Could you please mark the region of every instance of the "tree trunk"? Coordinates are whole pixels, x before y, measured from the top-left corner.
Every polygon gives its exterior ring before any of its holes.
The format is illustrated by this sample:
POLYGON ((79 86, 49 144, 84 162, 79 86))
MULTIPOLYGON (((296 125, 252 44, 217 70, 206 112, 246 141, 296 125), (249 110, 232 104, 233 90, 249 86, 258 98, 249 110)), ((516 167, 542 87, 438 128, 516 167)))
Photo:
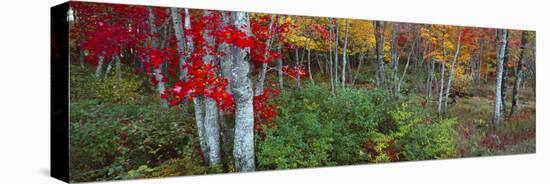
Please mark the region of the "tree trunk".
MULTIPOLYGON (((264 87, 264 83, 267 71, 267 62, 265 61, 262 63, 261 70, 259 74, 258 79, 255 90, 255 95, 259 95, 263 93, 264 87)), ((268 55, 271 48, 271 43, 272 39, 271 38, 266 40, 266 46, 265 44, 266 50, 264 54, 264 60, 268 59, 268 55)), ((268 35, 271 35, 274 22, 275 18, 275 14, 272 14, 271 16, 269 25, 268 30, 268 35)))
POLYGON ((207 148, 204 123, 204 114, 205 116, 204 107, 204 101, 203 97, 198 96, 200 97, 197 97, 193 98, 195 113, 195 120, 199 141, 199 145, 201 149, 202 154, 203 154, 204 161, 207 165, 209 162, 209 156, 207 148))
MULTIPOLYGON (((246 58, 249 53, 250 48, 242 49, 232 45, 233 56, 234 56, 231 81, 232 85, 232 91, 234 96, 236 108, 235 111, 235 132, 233 156, 234 156, 236 169, 241 172, 255 171, 254 140, 254 121, 252 85, 250 79, 248 78, 250 66, 246 58)), ((249 18, 247 13, 241 12, 233 12, 234 16, 234 25, 239 29, 249 35, 250 35, 249 18)))
POLYGON ((96 70, 95 75, 96 79, 99 79, 101 76, 101 74, 104 62, 104 52, 105 52, 103 49, 101 53, 99 53, 97 67, 96 65, 96 70))
POLYGON ((123 79, 122 78, 121 73, 122 75, 121 66, 121 53, 119 53, 114 56, 115 58, 116 75, 119 80, 123 79))
POLYGON ((457 37, 457 41, 456 50, 453 59, 451 63, 451 67, 449 71, 448 81, 447 84, 445 96, 444 111, 447 112, 447 108, 449 95, 452 85, 452 83, 455 67, 460 51, 461 47, 461 40, 462 30, 459 30, 459 32, 457 37))
POLYGON ((179 71, 180 69, 179 78, 181 80, 185 80, 187 77, 187 69, 184 67, 186 60, 184 53, 185 53, 184 47, 185 43, 184 33, 183 29, 182 20, 181 16, 178 10, 178 8, 170 8, 172 23, 174 29, 176 40, 177 50, 179 55, 179 71))
MULTIPOLYGON (((159 95, 163 94, 165 90, 165 88, 162 74, 161 73, 162 69, 162 65, 159 65, 153 69, 155 79, 157 82, 157 91, 159 95)), ((157 35, 158 31, 157 27, 155 24, 155 20, 156 18, 152 9, 152 7, 148 7, 149 14, 148 21, 149 26, 151 35, 157 35)), ((161 44, 159 39, 157 36, 153 36, 152 38, 151 36, 151 48, 154 49, 159 49, 160 45, 161 44)), ((168 106, 166 100, 160 98, 160 102, 162 107, 166 107, 168 106)))
POLYGON ((415 48, 417 43, 417 39, 419 38, 419 35, 416 35, 414 41, 413 41, 408 55, 407 58, 406 64, 404 69, 402 75, 397 84, 396 92, 396 96, 400 94, 400 91, 401 85, 404 79, 409 66, 410 60, 410 59, 415 48))
MULTIPOLYGON (((346 73, 347 55, 347 43, 348 39, 349 25, 348 19, 345 20, 346 28, 345 37, 343 51, 343 57, 342 74, 342 93, 345 93, 345 77, 346 73)), ((351 72, 350 70, 349 72, 351 72)))
POLYGON ((427 90, 426 103, 429 104, 431 103, 432 98, 432 94, 433 82, 435 78, 435 59, 433 58, 431 58, 430 62, 428 65, 428 69, 427 90))
POLYGON ((338 75, 339 64, 338 59, 339 61, 339 54, 338 50, 339 44, 339 31, 340 33, 339 27, 340 27, 336 18, 335 23, 336 29, 335 33, 334 44, 334 80, 335 88, 338 88, 339 86, 339 73, 338 75))
POLYGON ((441 47, 442 45, 443 55, 443 59, 441 65, 441 69, 440 76, 441 74, 440 81, 440 86, 438 104, 438 116, 440 116, 441 118, 442 112, 442 106, 443 96, 445 75, 445 69, 446 57, 445 38, 445 33, 443 33, 442 38, 441 47))
MULTIPOLYGON (((220 144, 220 133, 218 121, 218 109, 216 103, 212 98, 208 97, 204 97, 204 132, 206 140, 206 153, 209 165, 217 165, 221 163, 220 144)), ((210 33, 213 29, 209 27, 206 27, 202 35, 204 39, 207 48, 214 48, 215 42, 214 37, 210 33)), ((207 52, 202 59, 205 64, 213 64, 214 60, 214 56, 207 52)), ((211 16, 211 12, 207 10, 204 11, 204 16, 211 16)))
POLYGON ((480 48, 478 59, 479 64, 477 70, 477 74, 474 76, 476 76, 475 81, 476 84, 479 84, 481 80, 482 71, 483 57, 483 46, 484 48, 483 40, 484 39, 480 38, 479 43, 479 50, 480 48))
MULTIPOLYGON (((233 112, 223 110, 219 110, 218 113, 219 116, 220 132, 222 158, 227 158, 232 154, 233 148, 234 130, 234 119, 233 112)), ((228 43, 218 43, 218 53, 223 54, 219 58, 220 66, 221 70, 221 74, 226 80, 231 81, 232 71, 232 67, 233 59, 231 47, 228 43)), ((223 27, 232 25, 231 19, 230 12, 221 11, 222 21, 221 26, 223 27)), ((232 85, 229 81, 224 91, 232 96, 232 90, 231 92, 232 85)), ((228 161, 224 163, 229 163, 228 161)))
POLYGON ((311 83, 314 84, 314 81, 312 76, 311 65, 310 54, 311 56, 310 50, 308 47, 307 52, 307 56, 308 72, 309 78, 311 83))
MULTIPOLYGON (((295 48, 295 57, 296 61, 294 62, 296 62, 295 66, 300 68, 301 69, 300 61, 299 52, 299 48, 297 48, 299 47, 295 48)), ((296 85, 297 89, 300 89, 301 87, 301 76, 298 74, 296 77, 296 85)))
POLYGON ((334 72, 333 61, 332 52, 333 54, 332 47, 332 29, 330 29, 329 32, 329 68, 331 87, 331 92, 334 97, 335 93, 335 89, 334 72))
POLYGON ((322 60, 319 58, 320 53, 316 52, 315 55, 316 60, 318 65, 319 71, 321 74, 324 74, 324 69, 322 60))
POLYGON ((527 45, 527 31, 522 31, 521 38, 521 48, 520 57, 517 65, 515 69, 515 81, 513 91, 512 108, 511 106, 510 116, 512 116, 519 108, 519 100, 520 88, 523 78, 524 73, 523 69, 525 65, 527 45))
MULTIPOLYGON (((282 58, 277 58, 277 63, 278 81, 279 89, 282 90, 284 89, 283 70, 283 62, 282 58)), ((281 53, 282 56, 284 56, 282 52, 282 42, 283 41, 279 40, 277 45, 277 49, 279 53, 281 53)))
POLYGON ((364 55, 362 50, 359 55, 358 61, 358 65, 356 71, 356 72, 352 80, 351 85, 354 86, 357 78, 360 72, 361 72, 361 67, 364 59, 364 55))
POLYGON ((383 51, 384 45, 384 23, 380 21, 376 21, 374 22, 375 34, 376 43, 377 65, 377 86, 380 87, 384 87, 385 85, 385 80, 384 61, 383 62, 384 55, 384 49, 383 51))
MULTIPOLYGON (((504 57, 503 62, 502 82, 501 87, 502 99, 501 114, 506 115, 506 104, 507 92, 506 94, 507 88, 507 83, 508 69, 509 51, 509 41, 506 41, 504 57)), ((508 39, 509 39, 509 37, 505 38, 508 39)))
POLYGON ((391 42, 391 57, 393 68, 391 74, 391 75, 393 82, 393 88, 392 90, 396 96, 398 94, 397 90, 398 86, 398 79, 399 81, 398 72, 399 62, 400 56, 398 48, 398 39, 397 39, 400 32, 400 24, 398 23, 394 23, 393 26, 391 42))
POLYGON ((503 66, 507 41, 508 33, 509 32, 505 29, 498 29, 497 32, 498 41, 497 56, 497 61, 496 82, 494 111, 493 122, 493 127, 496 127, 495 128, 499 126, 502 119, 501 115, 502 97, 502 89, 501 91, 502 84, 503 66))

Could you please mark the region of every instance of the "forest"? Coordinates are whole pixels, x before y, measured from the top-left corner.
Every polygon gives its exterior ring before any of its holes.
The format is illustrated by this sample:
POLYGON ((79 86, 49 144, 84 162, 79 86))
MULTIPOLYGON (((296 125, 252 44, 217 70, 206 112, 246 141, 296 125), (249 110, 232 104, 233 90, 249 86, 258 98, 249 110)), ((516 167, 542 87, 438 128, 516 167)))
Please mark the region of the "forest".
POLYGON ((70 180, 77 182, 210 174, 427 160, 516 154, 535 153, 536 82, 535 31, 412 23, 209 10, 79 2, 71 2, 67 15, 70 31, 70 180))

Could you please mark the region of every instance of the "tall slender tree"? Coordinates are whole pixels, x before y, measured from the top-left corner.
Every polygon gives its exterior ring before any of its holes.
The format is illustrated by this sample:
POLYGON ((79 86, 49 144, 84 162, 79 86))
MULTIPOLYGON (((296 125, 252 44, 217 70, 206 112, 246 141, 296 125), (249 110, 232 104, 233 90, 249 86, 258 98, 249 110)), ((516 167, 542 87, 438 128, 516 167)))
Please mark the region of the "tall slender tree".
POLYGON ((374 21, 375 34, 376 44, 376 51, 377 75, 377 86, 381 87, 385 86, 385 81, 384 60, 383 62, 384 54, 384 35, 385 23, 380 21, 374 21))
POLYGON ((502 120, 501 108, 502 104, 502 92, 501 88, 502 86, 503 66, 507 41, 508 35, 508 30, 504 29, 498 29, 497 32, 498 43, 496 56, 497 56, 497 63, 496 80, 495 95, 494 112, 493 119, 492 124, 493 122, 493 127, 499 127, 500 124, 502 120))
POLYGON ((524 69, 527 57, 528 40, 527 39, 527 31, 522 31, 521 36, 521 43, 520 48, 521 50, 519 59, 517 64, 515 68, 514 67, 515 79, 513 91, 512 105, 510 113, 510 115, 512 115, 518 111, 519 107, 519 100, 520 88, 523 81, 524 73, 524 69))

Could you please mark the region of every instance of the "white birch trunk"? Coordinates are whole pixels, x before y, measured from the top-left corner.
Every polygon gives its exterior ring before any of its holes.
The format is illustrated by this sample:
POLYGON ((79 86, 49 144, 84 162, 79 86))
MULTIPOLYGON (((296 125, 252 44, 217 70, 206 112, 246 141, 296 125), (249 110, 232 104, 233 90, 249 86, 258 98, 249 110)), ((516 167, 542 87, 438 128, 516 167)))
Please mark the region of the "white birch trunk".
MULTIPOLYGON (((347 43, 348 39, 349 25, 348 19, 345 20, 346 28, 345 37, 343 51, 343 57, 342 74, 342 91, 344 94, 345 90, 345 76, 347 60, 346 55, 347 57, 347 43)), ((350 70, 349 72, 351 72, 350 70)))
POLYGON ((444 89, 445 71, 446 55, 445 40, 445 34, 443 34, 442 37, 442 43, 443 56, 443 60, 441 64, 441 69, 440 76, 441 74, 440 81, 440 86, 438 102, 438 116, 440 116, 442 115, 442 111, 443 93, 444 89))
POLYGON ((180 14, 178 10, 178 8, 170 8, 172 23, 173 26, 176 39, 177 50, 180 55, 179 60, 179 71, 180 69, 179 78, 181 80, 185 80, 187 77, 187 70, 184 66, 186 61, 186 59, 184 55, 185 51, 184 49, 185 41, 183 28, 181 15, 180 14))
MULTIPOLYGON (((218 109, 216 103, 213 99, 209 97, 204 97, 204 132, 206 140, 206 149, 210 165, 216 165, 221 164, 220 139, 220 133, 218 121, 218 109)), ((203 33, 203 37, 206 43, 208 48, 213 48, 215 43, 214 36, 210 35, 211 29, 207 27, 203 33)), ((209 53, 204 55, 202 59, 205 64, 211 64, 214 60, 214 56, 209 53)), ((204 16, 210 16, 210 11, 206 10, 204 12, 204 16)))
MULTIPOLYGON (((248 60, 250 48, 242 49, 232 45, 233 56, 234 56, 231 81, 232 85, 232 91, 234 96, 236 108, 235 111, 235 133, 233 155, 234 156, 236 169, 240 172, 247 172, 255 170, 254 141, 254 121, 252 84, 248 76, 250 71, 250 65, 248 60)), ((250 24, 248 14, 243 12, 233 12, 234 16, 234 25, 240 30, 250 35, 250 24)))
MULTIPOLYGON (((284 89, 284 85, 283 74, 284 76, 282 69, 283 71, 283 63, 282 58, 277 58, 277 63, 278 81, 279 89, 282 90, 284 89)), ((282 44, 280 39, 278 42, 277 49, 277 51, 282 54, 282 44)))
MULTIPOLYGON (((157 84, 157 91, 159 95, 164 93, 165 89, 162 73, 162 65, 157 65, 159 66, 153 69, 155 79, 158 83, 157 84)), ((153 11, 151 7, 148 7, 149 14, 148 21, 149 26, 151 34, 153 35, 157 35, 158 31, 157 27, 155 24, 155 20, 156 18, 153 11)), ((158 37, 157 36, 153 36, 151 42, 151 48, 156 49, 160 48, 160 41, 158 37)), ((168 106, 166 100, 160 98, 161 106, 166 107, 168 106)))
POLYGON ((415 48, 417 43, 417 39, 420 37, 417 35, 412 43, 407 59, 405 67, 403 70, 402 75, 397 84, 396 92, 396 96, 400 94, 401 85, 404 79, 408 69, 410 61, 410 59, 415 48))
POLYGON ((98 57, 98 63, 97 63, 95 75, 96 79, 99 79, 101 76, 101 74, 104 62, 104 51, 102 51, 98 57))
POLYGON ((452 83, 455 67, 460 51, 461 47, 461 40, 462 30, 459 30, 459 32, 457 38, 457 44, 455 53, 453 59, 451 63, 451 67, 449 71, 448 81, 447 84, 445 96, 444 105, 444 109, 445 113, 447 111, 448 101, 449 94, 452 86, 452 83))
POLYGON ((498 36, 497 59, 497 70, 496 75, 495 102, 494 106, 493 125, 495 128, 499 126, 502 119, 501 115, 502 97, 502 92, 501 88, 502 84, 503 66, 505 51, 505 47, 507 43, 508 31, 504 29, 498 29, 497 32, 498 36))

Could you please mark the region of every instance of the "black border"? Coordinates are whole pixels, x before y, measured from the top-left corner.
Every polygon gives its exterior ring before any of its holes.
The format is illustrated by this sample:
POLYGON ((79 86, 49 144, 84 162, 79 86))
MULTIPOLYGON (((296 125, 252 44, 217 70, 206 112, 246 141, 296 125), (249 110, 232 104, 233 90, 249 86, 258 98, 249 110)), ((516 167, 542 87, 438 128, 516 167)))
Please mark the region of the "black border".
POLYGON ((51 106, 50 137, 50 156, 51 176, 65 182, 69 182, 69 95, 69 35, 69 26, 66 15, 69 9, 69 1, 50 8, 50 40, 51 48, 50 55, 51 86, 50 93, 51 106))

